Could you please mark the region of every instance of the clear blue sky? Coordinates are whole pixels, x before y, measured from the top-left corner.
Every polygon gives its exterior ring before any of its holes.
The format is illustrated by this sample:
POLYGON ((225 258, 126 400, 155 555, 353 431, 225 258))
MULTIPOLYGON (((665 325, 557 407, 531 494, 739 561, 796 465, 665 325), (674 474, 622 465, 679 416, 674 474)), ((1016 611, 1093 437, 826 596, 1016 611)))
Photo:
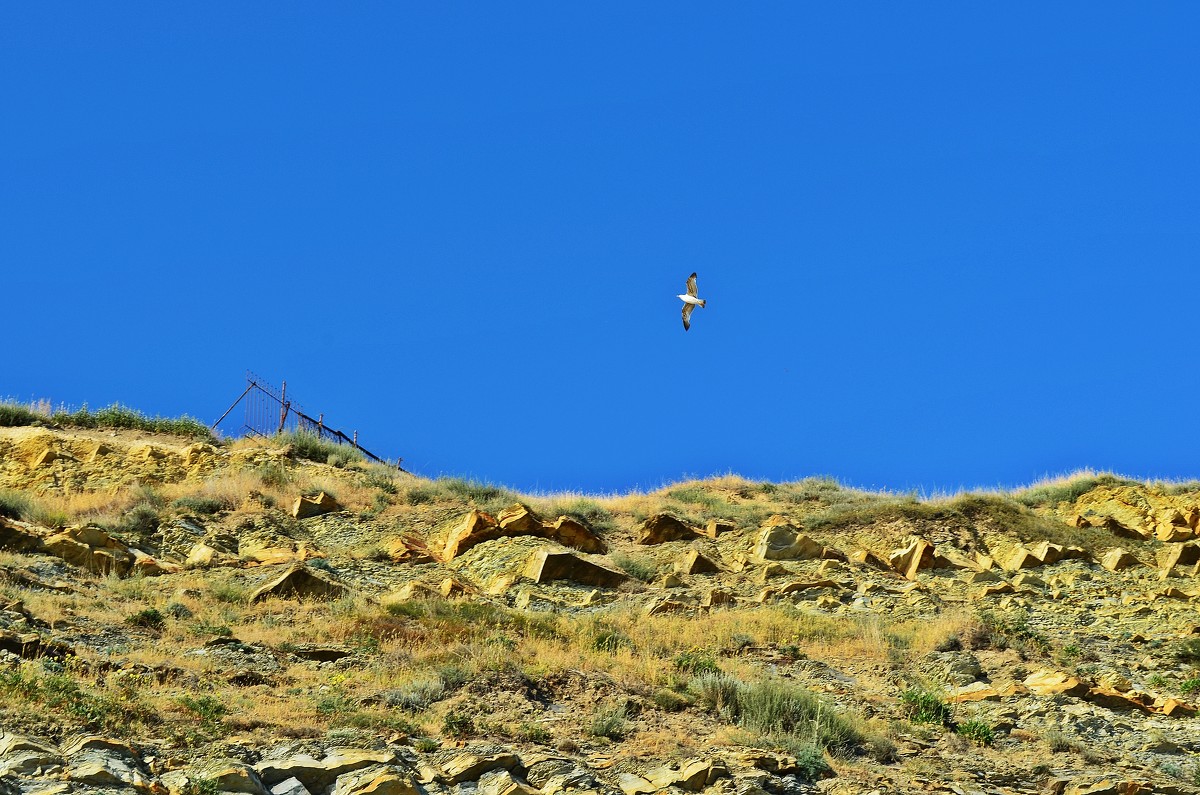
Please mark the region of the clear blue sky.
POLYGON ((826 473, 854 485, 928 490, 1020 483, 1085 465, 1156 477, 1197 476, 1200 196, 1200 6, 1193 3, 353 3, 10 3, 0 10, 0 310, 9 338, 0 363, 0 396, 97 407, 118 401, 150 413, 215 419, 242 389, 247 367, 288 388, 305 407, 419 473, 470 476, 525 489, 607 492, 726 471, 776 480, 826 473), (708 303, 685 334, 677 297, 692 270, 708 303))

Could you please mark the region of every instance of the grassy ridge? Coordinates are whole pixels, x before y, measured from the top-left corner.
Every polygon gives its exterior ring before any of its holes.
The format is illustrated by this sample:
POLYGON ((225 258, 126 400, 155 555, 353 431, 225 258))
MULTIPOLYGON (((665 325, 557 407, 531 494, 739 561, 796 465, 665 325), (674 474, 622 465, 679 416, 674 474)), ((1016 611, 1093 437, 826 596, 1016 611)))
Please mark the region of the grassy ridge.
POLYGON ((215 443, 216 439, 205 423, 185 415, 177 418, 149 417, 133 409, 116 404, 92 412, 86 406, 74 412, 59 410, 47 416, 22 405, 10 402, 0 404, 0 425, 5 427, 47 425, 92 429, 99 428, 128 429, 181 436, 215 443))

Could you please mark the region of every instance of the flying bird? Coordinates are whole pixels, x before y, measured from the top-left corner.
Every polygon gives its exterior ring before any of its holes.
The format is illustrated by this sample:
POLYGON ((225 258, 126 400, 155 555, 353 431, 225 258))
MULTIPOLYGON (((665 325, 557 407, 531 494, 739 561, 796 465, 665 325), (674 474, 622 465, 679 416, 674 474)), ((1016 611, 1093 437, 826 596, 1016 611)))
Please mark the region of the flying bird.
POLYGON ((686 283, 687 287, 687 293, 676 296, 684 302, 682 310, 682 317, 685 330, 690 329, 690 317, 695 306, 706 307, 706 300, 697 298, 697 275, 694 271, 688 278, 686 283))

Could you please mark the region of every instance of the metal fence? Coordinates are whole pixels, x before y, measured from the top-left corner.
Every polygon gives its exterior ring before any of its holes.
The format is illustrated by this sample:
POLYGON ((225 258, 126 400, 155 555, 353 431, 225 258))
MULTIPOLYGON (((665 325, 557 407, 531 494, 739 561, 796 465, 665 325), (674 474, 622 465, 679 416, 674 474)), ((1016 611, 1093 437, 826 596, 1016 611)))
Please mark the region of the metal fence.
POLYGON ((242 425, 235 435, 269 436, 291 431, 301 431, 338 444, 345 444, 353 447, 372 460, 401 468, 399 457, 394 463, 381 458, 359 444, 357 430, 349 437, 343 432, 325 425, 322 412, 314 418, 288 397, 286 380, 278 390, 248 370, 246 374, 247 385, 244 391, 211 427, 215 431, 240 403, 244 406, 244 419, 242 425))

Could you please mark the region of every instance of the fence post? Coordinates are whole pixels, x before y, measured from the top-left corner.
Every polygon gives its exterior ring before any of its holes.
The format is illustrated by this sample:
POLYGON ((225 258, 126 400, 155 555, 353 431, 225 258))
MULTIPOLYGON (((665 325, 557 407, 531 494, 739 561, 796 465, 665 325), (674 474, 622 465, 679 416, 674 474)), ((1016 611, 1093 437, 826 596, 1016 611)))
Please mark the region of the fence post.
POLYGON ((286 381, 282 381, 281 404, 281 410, 279 424, 277 433, 281 434, 284 429, 289 408, 289 404, 286 400, 286 381))

